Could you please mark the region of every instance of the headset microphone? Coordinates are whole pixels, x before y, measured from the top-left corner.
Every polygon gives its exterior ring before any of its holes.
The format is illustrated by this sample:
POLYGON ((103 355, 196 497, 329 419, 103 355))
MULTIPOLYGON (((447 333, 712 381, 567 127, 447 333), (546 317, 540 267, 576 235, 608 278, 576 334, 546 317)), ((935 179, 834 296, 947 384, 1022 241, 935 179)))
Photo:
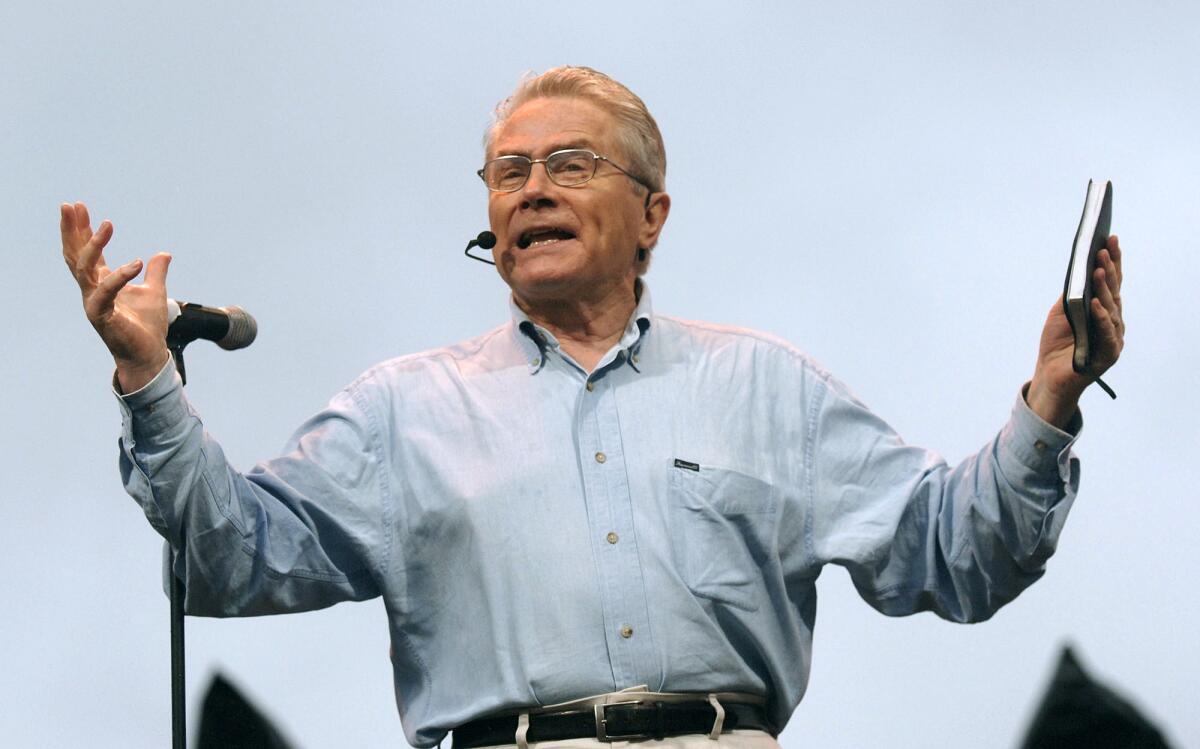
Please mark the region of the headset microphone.
POLYGON ((477 237, 469 241, 464 251, 466 256, 484 263, 495 265, 494 261, 488 260, 481 256, 471 254, 470 250, 474 247, 479 247, 484 250, 490 250, 496 245, 497 239, 493 232, 485 231, 479 233, 477 237))

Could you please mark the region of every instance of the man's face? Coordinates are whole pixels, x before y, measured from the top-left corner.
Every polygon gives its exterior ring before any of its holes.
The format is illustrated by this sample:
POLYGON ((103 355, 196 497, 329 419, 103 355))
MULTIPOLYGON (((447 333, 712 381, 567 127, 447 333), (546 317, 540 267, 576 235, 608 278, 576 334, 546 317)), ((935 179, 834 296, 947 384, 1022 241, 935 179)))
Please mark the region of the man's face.
MULTIPOLYGON (((644 190, 610 164, 600 160, 593 180, 576 187, 560 187, 550 180, 543 164, 535 164, 525 186, 512 193, 490 192, 488 209, 491 231, 498 237, 494 255, 497 269, 519 301, 540 302, 554 301, 571 302, 604 297, 626 284, 631 291, 637 275, 636 248, 651 246, 665 218, 666 210, 646 210, 644 190), (534 239, 524 250, 517 245, 523 236, 534 239)), ((563 98, 538 98, 521 105, 496 132, 487 159, 513 154, 539 160, 561 149, 582 148, 610 158, 625 169, 629 167, 625 154, 616 149, 612 134, 617 126, 610 114, 586 100, 563 98)))

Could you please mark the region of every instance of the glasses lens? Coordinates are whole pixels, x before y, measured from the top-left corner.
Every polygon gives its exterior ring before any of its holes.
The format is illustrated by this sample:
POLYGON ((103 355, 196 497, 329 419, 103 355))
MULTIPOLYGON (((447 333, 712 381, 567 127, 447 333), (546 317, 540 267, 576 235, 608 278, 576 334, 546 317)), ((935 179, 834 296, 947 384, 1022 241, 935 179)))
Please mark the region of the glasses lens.
POLYGON ((514 191, 520 188, 528 178, 532 164, 528 158, 520 156, 509 156, 493 160, 484 165, 484 181, 491 189, 499 191, 514 191))
POLYGON ((572 186, 581 184, 591 179, 595 172, 595 156, 592 152, 584 150, 568 150, 554 153, 548 157, 546 165, 548 171, 554 182, 562 186, 572 186))

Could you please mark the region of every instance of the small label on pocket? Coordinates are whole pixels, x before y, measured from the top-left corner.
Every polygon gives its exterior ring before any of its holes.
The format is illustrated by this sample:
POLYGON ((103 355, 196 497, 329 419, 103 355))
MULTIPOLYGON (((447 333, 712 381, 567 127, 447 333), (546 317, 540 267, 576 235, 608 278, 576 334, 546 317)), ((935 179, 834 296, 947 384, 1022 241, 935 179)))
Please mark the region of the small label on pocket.
POLYGON ((694 471, 699 472, 700 468, 699 464, 676 458, 674 461, 674 466, 678 468, 682 468, 694 471))

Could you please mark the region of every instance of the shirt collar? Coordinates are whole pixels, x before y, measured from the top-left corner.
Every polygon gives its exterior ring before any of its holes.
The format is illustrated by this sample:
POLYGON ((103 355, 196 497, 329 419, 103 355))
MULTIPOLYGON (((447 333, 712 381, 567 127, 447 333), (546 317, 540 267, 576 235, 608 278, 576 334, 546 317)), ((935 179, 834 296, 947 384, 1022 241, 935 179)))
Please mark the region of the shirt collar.
MULTIPOLYGON (((560 343, 553 333, 532 321, 516 303, 510 294, 509 305, 513 321, 514 335, 523 354, 530 373, 537 373, 544 366, 547 352, 559 350, 560 343)), ((651 295, 647 285, 640 277, 636 282, 637 304, 616 347, 617 352, 626 352, 625 360, 630 361, 631 356, 636 354, 644 342, 644 338, 651 325, 652 313, 651 295)))

